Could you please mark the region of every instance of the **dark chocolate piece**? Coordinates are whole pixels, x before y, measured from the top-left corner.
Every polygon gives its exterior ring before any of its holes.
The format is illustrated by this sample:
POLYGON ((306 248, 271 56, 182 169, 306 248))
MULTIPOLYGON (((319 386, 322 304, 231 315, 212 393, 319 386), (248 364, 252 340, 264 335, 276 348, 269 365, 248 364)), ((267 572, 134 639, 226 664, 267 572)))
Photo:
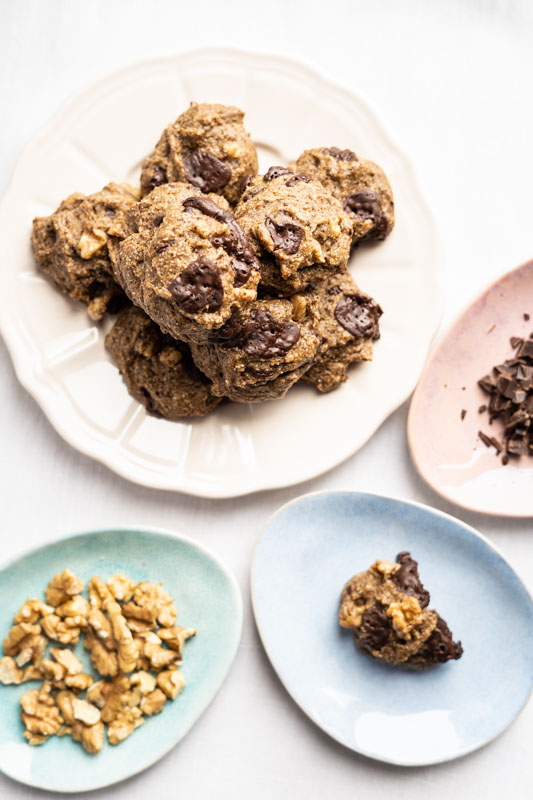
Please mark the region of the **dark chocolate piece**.
POLYGON ((439 616, 434 630, 427 640, 423 649, 419 655, 429 664, 444 663, 453 659, 457 660, 462 656, 463 650, 461 642, 454 642, 452 634, 446 622, 439 616))
POLYGON ((381 199, 376 193, 370 190, 365 190, 360 192, 349 195, 345 200, 343 206, 344 210, 362 220, 371 219, 373 226, 368 236, 380 240, 385 239, 388 229, 388 221, 382 210, 381 199))
POLYGON ((462 422, 465 418, 467 413, 467 410, 466 409, 462 409, 461 412, 461 420, 462 422))
POLYGON ((341 150, 335 146, 330 148, 323 148, 322 153, 326 155, 330 155, 337 160, 342 161, 358 161, 356 154, 352 151, 348 149, 341 150))
POLYGON ((293 223, 278 223, 267 217, 265 220, 265 225, 270 234, 276 250, 281 250, 290 255, 295 254, 299 248, 304 235, 302 229, 297 225, 293 223))
POLYGON ((167 174, 165 169, 158 165, 153 168, 152 175, 148 183, 151 190, 163 184, 167 183, 167 174))
POLYGON ((293 186, 296 182, 303 182, 307 183, 312 180, 311 176, 305 173, 298 173, 286 181, 285 186, 289 187, 293 186))
POLYGON ((250 356, 261 359, 267 359, 284 355, 296 344, 300 337, 300 327, 291 321, 281 321, 269 312, 261 309, 252 309, 248 318, 241 326, 235 325, 232 332, 227 331, 228 335, 224 342, 225 346, 238 347, 250 356))
POLYGON ((232 213, 220 207, 210 199, 205 197, 192 196, 182 203, 185 208, 193 208, 227 225, 229 229, 229 235, 216 236, 210 241, 214 246, 223 248, 229 255, 233 256, 233 266, 235 274, 234 285, 239 286, 244 285, 248 280, 251 270, 260 268, 260 263, 254 252, 246 235, 235 219, 232 213))
POLYGON ((204 258, 200 259, 192 263, 184 270, 169 284, 168 288, 180 307, 187 313, 195 313, 202 310, 210 312, 216 311, 221 307, 223 298, 223 286, 220 271, 216 265, 204 258))
POLYGON ((371 338, 375 340, 379 339, 380 335, 379 328, 379 319, 383 312, 380 306, 371 298, 360 293, 352 295, 343 295, 339 300, 334 310, 334 314, 336 319, 339 324, 355 337, 362 338, 371 338))
POLYGON ((386 614, 386 610, 381 603, 377 602, 371 607, 366 609, 362 616, 361 629, 363 644, 371 650, 380 650, 386 643, 390 634, 390 621, 386 614))
POLYGON ((271 166, 266 173, 263 178, 263 182, 269 182, 273 179, 285 174, 292 174, 291 170, 285 167, 281 166, 271 166))
POLYGON ((185 177, 188 182, 197 187, 202 191, 207 193, 216 191, 224 187, 229 181, 232 175, 232 171, 230 167, 208 152, 202 151, 195 151, 184 154, 183 158, 183 168, 185 177))
POLYGON ((430 598, 430 594, 422 585, 418 572, 418 562, 411 557, 410 552, 403 551, 396 556, 396 562, 401 566, 396 572, 392 574, 391 579, 400 590, 406 594, 416 597, 421 607, 424 608, 428 606, 430 598))

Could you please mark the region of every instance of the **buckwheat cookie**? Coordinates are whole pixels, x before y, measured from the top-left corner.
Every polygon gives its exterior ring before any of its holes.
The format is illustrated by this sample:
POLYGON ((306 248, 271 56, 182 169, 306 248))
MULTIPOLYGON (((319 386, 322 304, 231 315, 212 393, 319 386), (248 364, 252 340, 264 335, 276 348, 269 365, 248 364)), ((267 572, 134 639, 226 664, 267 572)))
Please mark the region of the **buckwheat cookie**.
POLYGON ((378 560, 366 571, 356 575, 345 585, 341 597, 339 613, 339 624, 353 632, 357 646, 373 658, 393 665, 416 669, 423 669, 453 659, 459 659, 463 652, 462 643, 453 641, 452 634, 446 623, 435 610, 429 609, 430 594, 423 586, 419 577, 417 563, 408 552, 400 552, 394 562, 378 560))
POLYGON ((130 306, 119 313, 113 327, 105 338, 105 346, 115 360, 130 394, 146 407, 148 413, 171 420, 193 416, 204 416, 221 402, 221 397, 215 397, 211 391, 211 383, 194 365, 187 345, 161 333, 159 329, 141 309, 130 306))
POLYGON ((353 243, 366 239, 383 240, 391 231, 394 225, 394 204, 392 191, 386 175, 378 165, 368 160, 358 158, 355 153, 348 149, 340 150, 338 147, 307 149, 298 159, 295 164, 296 171, 306 173, 322 183, 341 203, 345 211, 350 215, 353 225, 353 243))
POLYGON ((153 153, 143 162, 141 178, 141 191, 144 196, 156 187, 169 182, 188 182, 203 192, 222 194, 231 205, 237 202, 241 193, 243 180, 246 176, 256 174, 258 167, 256 150, 243 124, 244 112, 233 106, 191 103, 190 107, 165 129, 153 153))
POLYGON ((320 392, 330 392, 347 380, 347 369, 351 363, 372 360, 373 352, 373 341, 380 339, 379 320, 383 310, 371 297, 361 292, 350 273, 339 275, 334 275, 303 293, 294 295, 291 300, 295 308, 295 316, 297 320, 306 319, 322 339, 316 359, 308 371, 302 377, 303 381, 313 383, 320 392))
POLYGON ((200 343, 207 341, 210 333, 222 327, 233 313, 244 310, 256 297, 259 278, 259 263, 245 235, 230 211, 226 199, 216 195, 204 195, 190 184, 174 183, 157 187, 139 203, 130 216, 132 233, 119 244, 114 274, 134 304, 144 310, 159 326, 163 332, 183 341, 200 343))
POLYGON ((304 289, 311 283, 325 278, 332 274, 345 271, 350 251, 352 224, 349 216, 342 208, 338 200, 318 181, 303 173, 296 174, 286 167, 271 167, 265 175, 251 178, 235 211, 236 219, 248 236, 261 263, 261 285, 265 291, 287 296, 304 289))
POLYGON ((295 323, 293 306, 290 301, 281 299, 256 300, 242 319, 233 318, 216 336, 218 341, 202 345, 190 345, 195 364, 213 381, 213 394, 224 395, 237 402, 256 402, 283 397, 289 389, 309 367, 316 354, 320 341, 318 334, 307 326, 295 323))
POLYGON ((111 258, 118 242, 127 234, 127 214, 138 202, 138 191, 127 184, 108 183, 100 192, 87 196, 80 193, 72 194, 62 202, 56 211, 48 217, 35 218, 33 222, 32 244, 37 265, 54 283, 59 290, 73 299, 83 302, 88 308, 89 317, 98 322, 107 311, 116 311, 125 298, 122 290, 114 279, 111 258))

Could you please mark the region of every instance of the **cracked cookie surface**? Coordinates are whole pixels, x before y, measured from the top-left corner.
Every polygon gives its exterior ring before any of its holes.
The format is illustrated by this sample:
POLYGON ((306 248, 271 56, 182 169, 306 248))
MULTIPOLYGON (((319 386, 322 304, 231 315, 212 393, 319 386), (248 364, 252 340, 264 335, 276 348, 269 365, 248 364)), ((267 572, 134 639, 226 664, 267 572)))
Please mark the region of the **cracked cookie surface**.
POLYGON ((211 383, 194 365, 188 346, 162 333, 155 323, 140 309, 132 306, 121 311, 113 327, 106 337, 105 346, 114 358, 131 395, 144 405, 149 413, 170 420, 193 416, 203 416, 216 407, 222 400, 211 393, 211 383))
POLYGON ((76 193, 65 199, 54 213, 47 217, 35 218, 33 222, 32 244, 37 265, 53 282, 60 291, 74 300, 83 302, 87 307, 90 318, 98 322, 108 310, 112 313, 118 309, 125 298, 122 290, 114 278, 112 262, 117 244, 127 233, 127 217, 129 212, 138 202, 138 191, 127 184, 108 183, 101 191, 91 195, 76 193))
POLYGON ((316 148, 304 151, 295 163, 296 171, 306 173, 322 183, 340 202, 345 210, 350 216, 353 226, 353 243, 367 239, 382 240, 390 233, 394 226, 394 200, 389 182, 381 167, 369 160, 360 158, 351 150, 331 147, 327 148, 316 148))
POLYGON ((159 326, 163 332, 186 342, 206 342, 211 332, 223 326, 233 313, 244 309, 256 298, 259 275, 259 265, 251 246, 224 199, 216 195, 205 195, 187 183, 171 183, 156 188, 139 203, 130 216, 131 234, 119 245, 115 268, 116 277, 134 304, 144 310, 159 326))
POLYGON ((235 211, 236 219, 248 236, 261 263, 261 284, 264 291, 287 296, 305 289, 309 284, 325 278, 334 273, 345 272, 349 255, 352 232, 352 222, 337 199, 318 181, 305 174, 297 174, 284 167, 271 167, 265 175, 251 178, 235 211))
POLYGON ((203 192, 222 194, 232 205, 237 202, 241 194, 243 178, 256 173, 258 167, 256 150, 243 124, 244 113, 236 107, 216 104, 203 104, 191 103, 189 108, 164 130, 154 151, 142 164, 141 189, 143 196, 161 184, 175 182, 188 182, 203 192))

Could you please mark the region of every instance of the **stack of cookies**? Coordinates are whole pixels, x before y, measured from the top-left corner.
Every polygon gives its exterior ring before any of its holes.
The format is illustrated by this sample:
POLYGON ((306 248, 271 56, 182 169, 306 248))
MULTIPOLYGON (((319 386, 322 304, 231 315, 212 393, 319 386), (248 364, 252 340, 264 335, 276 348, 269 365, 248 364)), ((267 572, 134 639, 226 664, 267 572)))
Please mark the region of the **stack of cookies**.
POLYGON ((281 398, 299 379, 311 383, 321 392, 331 391, 345 381, 349 364, 372 359, 372 342, 379 337, 380 305, 360 290, 346 269, 351 249, 362 241, 384 239, 394 225, 394 206, 389 182, 378 165, 332 146, 305 151, 291 167, 275 166, 259 176, 256 150, 243 124, 243 112, 233 106, 194 104, 164 131, 152 154, 143 163, 140 191, 128 185, 111 183, 94 195, 73 194, 49 217, 34 219, 32 240, 37 264, 65 294, 86 304, 90 318, 98 322, 107 314, 119 313, 104 343, 119 367, 130 393, 151 413, 169 419, 206 414, 225 398, 239 403, 281 398))

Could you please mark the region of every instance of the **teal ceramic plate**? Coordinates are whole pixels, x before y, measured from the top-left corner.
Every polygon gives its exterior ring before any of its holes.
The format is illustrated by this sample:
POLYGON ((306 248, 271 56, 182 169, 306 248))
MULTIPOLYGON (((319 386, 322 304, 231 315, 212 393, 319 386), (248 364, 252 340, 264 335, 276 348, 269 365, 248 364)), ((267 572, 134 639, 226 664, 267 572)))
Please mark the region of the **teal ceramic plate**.
POLYGON ((252 573, 252 594, 257 625, 268 656, 288 692, 309 717, 335 739, 354 750, 379 760, 406 766, 430 764, 457 758, 489 742, 510 724, 526 703, 533 685, 533 603, 524 585, 498 551, 474 529, 447 514, 424 506, 375 495, 352 492, 327 492, 303 496, 280 509, 269 521, 255 551, 252 573), (440 612, 464 647, 462 659, 439 665, 420 673, 396 669, 376 662, 356 649, 351 633, 339 627, 337 619, 339 597, 345 582, 379 558, 393 560, 402 550, 410 550, 419 565, 421 579, 431 593, 431 606, 440 612))
MULTIPOLYGON (((135 580, 161 581, 173 598, 178 610, 178 624, 197 628, 198 634, 185 645, 182 671, 186 680, 186 687, 176 701, 167 703, 161 714, 150 718, 119 746, 111 747, 106 743, 99 755, 91 756, 68 737, 52 737, 42 746, 30 747, 23 738, 23 727, 19 717, 19 698, 26 690, 38 686, 36 682, 13 686, 0 686, 0 770, 14 779, 33 786, 58 792, 80 792, 107 786, 136 774, 158 760, 180 741, 210 704, 229 671, 239 644, 242 625, 242 600, 235 579, 213 554, 186 537, 160 531, 132 528, 114 528, 79 534, 45 545, 11 561, 0 570, 0 632, 3 637, 12 623, 12 617, 27 597, 41 596, 50 577, 67 566, 87 581, 94 573, 106 578, 117 572, 124 572, 135 580)), ((89 666, 81 642, 74 651, 89 666)))

